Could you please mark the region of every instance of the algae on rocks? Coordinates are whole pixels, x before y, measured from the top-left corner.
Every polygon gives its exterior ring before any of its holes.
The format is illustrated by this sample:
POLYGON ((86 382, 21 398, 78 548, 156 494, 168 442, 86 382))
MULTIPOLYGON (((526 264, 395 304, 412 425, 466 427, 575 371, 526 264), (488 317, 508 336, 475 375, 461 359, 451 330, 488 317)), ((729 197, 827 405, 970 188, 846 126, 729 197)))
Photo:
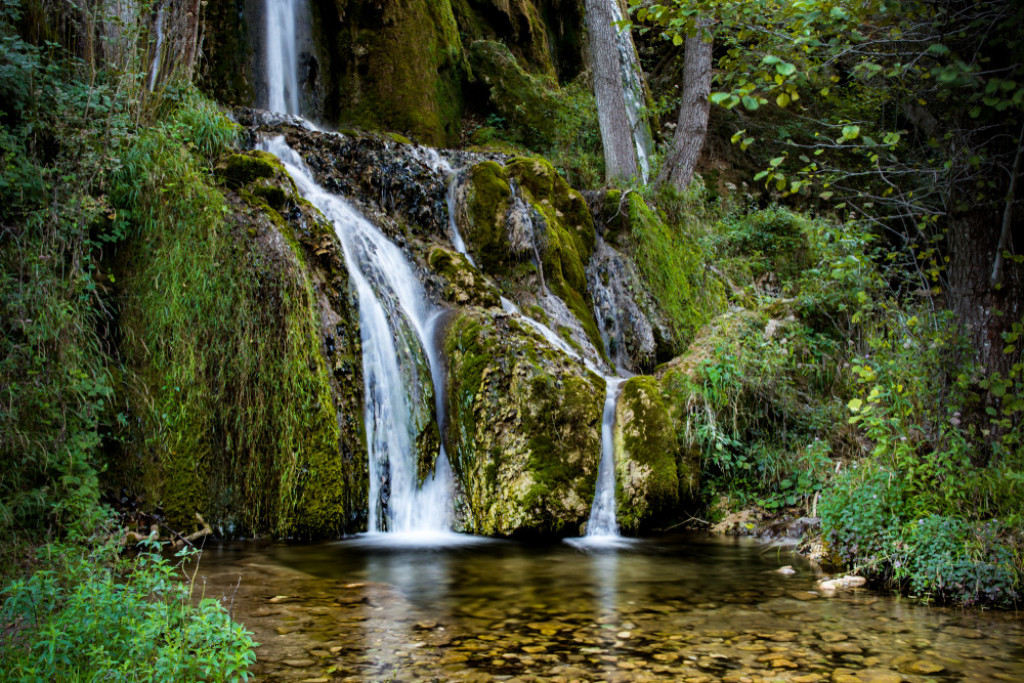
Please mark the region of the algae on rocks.
POLYGON ((126 296, 121 318, 121 350, 131 377, 129 396, 131 414, 139 435, 126 446, 136 454, 137 471, 123 476, 151 506, 161 505, 171 525, 184 530, 196 511, 227 533, 274 533, 278 535, 333 536, 362 528, 366 494, 366 457, 363 439, 358 319, 340 249, 330 225, 300 196, 278 162, 270 155, 254 152, 226 156, 216 168, 224 188, 212 188, 205 179, 189 178, 176 185, 164 218, 127 246, 122 272, 126 296), (206 198, 197 206, 178 198, 197 191, 206 198))
POLYGON ((445 349, 449 362, 448 397, 449 414, 448 451, 461 491, 460 513, 467 531, 488 535, 575 535, 587 519, 594 494, 601 447, 600 430, 604 391, 602 379, 584 368, 582 364, 553 349, 531 329, 520 324, 515 317, 468 310, 455 315, 445 336, 445 349))
POLYGON ((683 447, 661 386, 654 377, 638 376, 624 382, 616 410, 615 433, 615 453, 618 514, 618 523, 624 531, 637 533, 678 515, 682 507, 693 507, 698 499, 700 453, 683 447))

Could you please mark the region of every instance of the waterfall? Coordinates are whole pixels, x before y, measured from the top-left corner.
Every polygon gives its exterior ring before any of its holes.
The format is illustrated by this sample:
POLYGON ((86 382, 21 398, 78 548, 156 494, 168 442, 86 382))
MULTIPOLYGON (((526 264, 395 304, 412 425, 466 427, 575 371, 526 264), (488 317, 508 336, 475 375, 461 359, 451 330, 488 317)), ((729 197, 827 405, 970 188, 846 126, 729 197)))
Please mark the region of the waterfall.
POLYGON ((611 8, 616 36, 627 117, 631 127, 639 165, 644 182, 648 179, 650 168, 650 159, 654 146, 652 134, 647 117, 644 112, 646 101, 642 72, 628 26, 621 26, 624 16, 618 0, 606 0, 611 8))
POLYGON ((260 147, 280 158, 302 194, 332 222, 342 246, 349 275, 357 291, 363 354, 365 425, 370 467, 369 532, 389 531, 417 536, 447 533, 450 529, 451 471, 442 442, 436 462, 434 475, 418 487, 416 450, 413 434, 411 398, 421 381, 415 375, 417 352, 421 347, 426 356, 434 389, 438 424, 444 426, 444 368, 437 354, 435 338, 442 310, 433 306, 426 296, 422 284, 402 251, 346 201, 318 186, 299 155, 280 136, 263 141, 260 147), (409 381, 403 371, 414 374, 409 381))
POLYGON ((150 92, 154 91, 161 65, 161 61, 164 38, 164 33, 163 28, 165 17, 165 8, 161 6, 157 9, 157 13, 154 27, 155 37, 154 54, 148 84, 148 89, 150 92))
POLYGON ((265 0, 265 46, 267 89, 267 109, 275 112, 296 115, 300 114, 297 24, 297 13, 301 9, 303 0, 265 0))
POLYGON ((618 527, 616 519, 616 502, 615 498, 616 478, 614 456, 614 426, 617 401, 624 378, 606 377, 606 397, 603 411, 601 436, 602 450, 594 499, 586 533, 587 537, 594 538, 618 537, 618 527))

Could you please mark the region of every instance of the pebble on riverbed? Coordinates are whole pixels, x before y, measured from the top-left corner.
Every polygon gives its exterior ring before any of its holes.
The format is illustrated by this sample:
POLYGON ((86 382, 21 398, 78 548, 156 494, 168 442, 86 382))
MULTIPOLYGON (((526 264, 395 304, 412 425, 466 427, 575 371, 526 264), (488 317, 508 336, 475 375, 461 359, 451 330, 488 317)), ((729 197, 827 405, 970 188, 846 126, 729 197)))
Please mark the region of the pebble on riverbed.
POLYGON ((831 593, 840 590, 863 586, 867 580, 863 577, 852 575, 847 575, 836 579, 826 580, 822 580, 818 582, 818 588, 823 591, 831 593))

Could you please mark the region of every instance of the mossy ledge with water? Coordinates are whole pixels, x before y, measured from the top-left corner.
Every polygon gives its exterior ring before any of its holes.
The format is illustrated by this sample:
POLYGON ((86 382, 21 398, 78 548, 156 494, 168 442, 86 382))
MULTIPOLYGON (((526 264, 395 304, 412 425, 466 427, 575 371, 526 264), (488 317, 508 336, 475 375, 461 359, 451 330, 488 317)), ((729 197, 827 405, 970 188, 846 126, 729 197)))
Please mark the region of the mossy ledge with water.
POLYGON ((0 7, 0 101, 2 328, 0 339, 0 525, 10 539, 0 555, 5 581, 5 673, 56 678, 89 668, 86 632, 67 660, 33 658, 35 641, 57 645, 51 625, 78 614, 64 585, 95 586, 101 603, 166 606, 156 621, 112 624, 105 636, 132 652, 134 633, 158 633, 150 641, 210 656, 193 660, 153 652, 154 677, 197 677, 200 664, 227 676, 244 670, 252 643, 214 603, 199 605, 159 582, 176 570, 148 555, 128 565, 117 559, 129 529, 154 542, 208 532, 224 538, 333 539, 367 529, 371 483, 363 336, 357 292, 336 228, 298 189, 276 157, 253 149, 268 137, 283 136, 321 187, 348 199, 401 253, 439 314, 428 343, 444 357, 437 368, 411 332, 398 340, 411 377, 438 370, 444 381, 405 388, 418 486, 435 477, 444 451, 452 469, 454 530, 534 540, 583 534, 597 486, 606 375, 628 374, 613 414, 617 520, 627 534, 654 534, 686 524, 751 532, 789 518, 821 518, 803 542, 825 560, 862 572, 877 586, 959 604, 1019 605, 1023 570, 1020 326, 991 341, 1010 360, 1006 372, 985 374, 938 293, 920 287, 902 252, 862 222, 846 221, 804 198, 743 187, 739 167, 761 161, 732 158, 723 135, 687 192, 603 186, 596 112, 587 83, 580 3, 533 0, 493 5, 472 1, 311 3, 308 52, 300 56, 303 112, 344 132, 319 133, 296 119, 250 109, 260 90, 258 10, 218 0, 196 15, 176 5, 109 17, 100 5, 54 7, 34 0, 0 7), (196 65, 201 24, 207 62, 196 65), (451 146, 439 152, 411 140, 451 146), (178 637, 170 624, 193 624, 178 637))

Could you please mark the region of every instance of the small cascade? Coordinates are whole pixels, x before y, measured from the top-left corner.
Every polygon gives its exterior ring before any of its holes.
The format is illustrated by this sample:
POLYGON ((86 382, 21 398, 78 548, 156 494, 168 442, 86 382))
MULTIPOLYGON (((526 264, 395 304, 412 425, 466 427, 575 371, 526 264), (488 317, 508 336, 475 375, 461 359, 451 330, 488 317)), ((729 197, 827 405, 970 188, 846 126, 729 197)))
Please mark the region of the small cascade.
POLYGON ((150 92, 154 91, 159 73, 161 68, 161 62, 164 39, 164 33, 165 9, 162 4, 156 11, 156 18, 154 24, 154 54, 150 70, 150 74, 148 82, 148 89, 150 92))
POLYGON ((593 302, 595 319, 608 355, 620 376, 629 376, 640 369, 641 364, 654 360, 656 352, 656 343, 654 326, 638 300, 643 302, 643 297, 636 293, 641 290, 636 285, 639 279, 631 263, 618 252, 607 244, 599 233, 596 238, 594 251, 586 270, 588 288, 593 302))
POLYGON ((448 224, 451 242, 456 251, 466 257, 470 264, 477 268, 475 260, 468 252, 467 247, 458 227, 457 220, 457 192, 459 181, 459 174, 445 158, 441 156, 437 149, 429 147, 416 147, 416 154, 427 166, 437 174, 446 178, 447 188, 446 199, 448 214, 448 224))
POLYGON ((587 527, 586 536, 591 539, 600 538, 617 538, 619 534, 616 518, 616 501, 615 496, 616 480, 614 454, 614 427, 617 401, 624 378, 606 377, 606 396, 603 413, 601 438, 602 450, 594 499, 587 527))
POLYGON ((544 279, 543 264, 540 254, 532 208, 523 198, 514 179, 509 179, 509 186, 512 192, 513 204, 510 213, 513 228, 510 240, 513 250, 522 252, 528 249, 532 251, 540 282, 540 289, 543 296, 548 296, 548 291, 544 279))
POLYGON ((477 264, 469 253, 464 240, 459 230, 458 226, 456 213, 457 207, 457 190, 459 178, 457 172, 452 172, 449 177, 446 196, 449 220, 448 220, 452 243, 457 252, 465 256, 471 265, 477 268, 477 264))
POLYGON ((267 109, 276 112, 296 115, 300 114, 298 46, 297 31, 297 14, 303 6, 303 0, 265 0, 265 48, 267 87, 267 109))
POLYGON ((646 100, 642 74, 635 48, 628 26, 623 26, 624 17, 618 0, 607 0, 610 7, 616 32, 624 96, 628 121, 631 127, 642 177, 647 182, 650 169, 650 158, 654 149, 653 137, 645 111, 646 100))
POLYGON ((433 476, 417 487, 417 455, 414 443, 411 402, 425 378, 415 376, 419 349, 425 353, 433 386, 438 424, 445 424, 444 369, 435 344, 437 325, 443 312, 430 303, 415 272, 401 250, 342 198, 329 193, 316 183, 299 155, 287 145, 282 136, 262 141, 260 148, 280 158, 302 194, 332 222, 342 245, 349 274, 357 291, 362 342, 365 395, 365 425, 370 464, 369 530, 420 536, 450 532, 452 474, 442 443, 433 476))

